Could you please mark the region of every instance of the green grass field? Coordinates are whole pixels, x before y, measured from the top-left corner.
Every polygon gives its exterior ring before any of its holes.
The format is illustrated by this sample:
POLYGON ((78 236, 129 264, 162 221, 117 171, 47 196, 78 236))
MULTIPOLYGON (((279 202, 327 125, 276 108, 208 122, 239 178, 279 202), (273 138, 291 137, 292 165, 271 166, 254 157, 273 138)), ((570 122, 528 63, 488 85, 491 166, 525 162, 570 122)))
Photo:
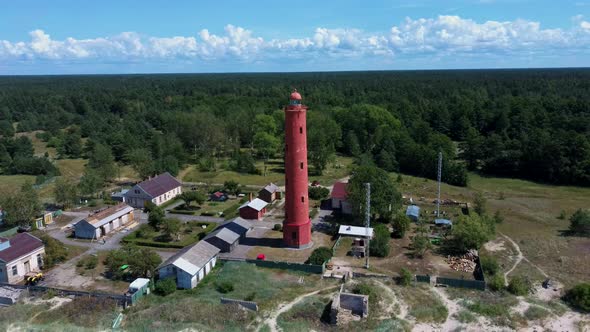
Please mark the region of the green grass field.
POLYGON ((257 315, 264 315, 267 310, 275 309, 278 303, 290 301, 302 294, 336 284, 331 280, 323 280, 317 275, 310 275, 282 270, 259 268, 252 264, 233 262, 229 262, 217 267, 194 289, 177 291, 165 297, 154 295, 149 296, 130 308, 126 316, 123 328, 128 331, 138 331, 157 330, 176 331, 189 327, 195 330, 244 331, 246 326, 251 326, 246 330, 254 330, 256 326, 256 315, 251 312, 242 310, 232 306, 225 306, 220 304, 220 297, 239 299, 249 298, 258 303, 261 310, 257 315), (233 290, 226 293, 219 292, 217 285, 221 283, 229 283, 233 285, 233 290), (299 283, 300 277, 304 277, 304 284, 299 283))
MULTIPOLYGON (((441 198, 467 202, 472 202, 475 192, 482 192, 487 199, 488 213, 492 214, 499 210, 505 221, 497 227, 498 231, 512 238, 519 246, 525 257, 549 275, 569 286, 587 279, 590 274, 590 238, 567 236, 563 235, 569 226, 569 218, 574 211, 580 208, 587 208, 590 201, 590 188, 545 185, 523 180, 485 177, 470 173, 470 185, 465 188, 443 184, 441 190, 441 198), (557 219, 563 209, 567 217, 563 220, 557 219)), ((404 195, 411 197, 420 205, 433 200, 436 196, 436 181, 403 175, 403 182, 400 188, 404 195), (424 197, 424 202, 419 201, 420 197, 424 197)), ((537 279, 542 277, 537 269, 523 261, 514 273, 530 275, 537 279)), ((513 260, 506 256, 504 270, 509 269, 513 260)), ((504 244, 505 249, 515 251, 506 240, 504 244)))

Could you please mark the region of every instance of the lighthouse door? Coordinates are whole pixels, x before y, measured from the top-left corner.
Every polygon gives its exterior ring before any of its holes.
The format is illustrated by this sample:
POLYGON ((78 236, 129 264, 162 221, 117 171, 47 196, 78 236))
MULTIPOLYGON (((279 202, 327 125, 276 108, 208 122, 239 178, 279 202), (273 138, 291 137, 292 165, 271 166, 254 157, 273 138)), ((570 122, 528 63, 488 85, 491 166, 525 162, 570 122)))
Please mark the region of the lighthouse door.
POLYGON ((292 232, 292 238, 293 242, 295 245, 299 245, 299 242, 297 238, 297 232, 292 232))

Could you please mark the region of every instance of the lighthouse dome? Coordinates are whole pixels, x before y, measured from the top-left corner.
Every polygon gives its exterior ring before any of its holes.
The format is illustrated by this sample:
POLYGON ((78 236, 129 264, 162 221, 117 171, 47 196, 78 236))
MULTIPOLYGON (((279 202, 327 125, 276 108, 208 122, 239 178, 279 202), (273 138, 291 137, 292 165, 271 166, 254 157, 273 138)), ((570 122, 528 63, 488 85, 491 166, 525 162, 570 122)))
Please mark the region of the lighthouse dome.
POLYGON ((300 100, 302 99, 300 94, 296 91, 298 90, 295 90, 291 93, 290 98, 292 100, 300 100))

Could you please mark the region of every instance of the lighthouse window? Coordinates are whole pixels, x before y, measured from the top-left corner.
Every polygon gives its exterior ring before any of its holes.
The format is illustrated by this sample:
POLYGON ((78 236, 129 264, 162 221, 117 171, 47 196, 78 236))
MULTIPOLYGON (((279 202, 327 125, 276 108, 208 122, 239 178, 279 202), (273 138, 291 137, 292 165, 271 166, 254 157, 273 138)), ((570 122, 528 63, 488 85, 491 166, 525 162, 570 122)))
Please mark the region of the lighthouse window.
POLYGON ((303 162, 300 162, 300 169, 303 169, 303 162))
POLYGON ((301 197, 301 202, 304 203, 305 199, 304 200, 304 196, 301 197))
POLYGON ((304 133, 303 132, 303 128, 301 126, 299 129, 300 134, 304 133))
POLYGON ((288 151, 288 145, 285 145, 285 151, 288 151))

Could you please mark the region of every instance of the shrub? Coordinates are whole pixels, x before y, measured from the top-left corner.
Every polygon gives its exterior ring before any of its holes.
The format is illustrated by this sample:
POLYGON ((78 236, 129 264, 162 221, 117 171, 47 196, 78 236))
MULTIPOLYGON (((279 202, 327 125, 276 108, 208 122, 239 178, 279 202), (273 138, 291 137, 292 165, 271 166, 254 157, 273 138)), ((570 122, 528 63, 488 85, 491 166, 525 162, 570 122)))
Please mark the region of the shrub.
POLYGON ((309 187, 308 190, 309 199, 314 200, 321 200, 325 199, 329 196, 330 192, 328 188, 317 186, 313 187, 309 187))
POLYGON ((531 305, 524 313, 525 318, 530 321, 543 319, 546 317, 550 314, 548 310, 542 307, 535 305, 531 305))
POLYGON ((363 282, 356 285, 356 286, 352 291, 354 294, 369 295, 369 298, 374 298, 376 294, 374 288, 372 287, 368 284, 363 282))
POLYGON ((332 251, 330 248, 326 247, 320 247, 315 249, 309 257, 307 261, 308 264, 319 265, 321 265, 326 262, 332 258, 332 251))
POLYGON ((386 257, 389 255, 390 245, 389 247, 390 234, 388 229, 386 225, 382 224, 377 224, 374 229, 374 237, 370 244, 370 255, 380 257, 386 257))
POLYGON ((524 296, 528 294, 530 292, 532 285, 529 279, 525 277, 521 276, 516 276, 510 280, 507 290, 511 293, 518 296, 524 296))
POLYGON ((393 229, 393 236, 396 238, 402 238, 404 237, 406 232, 409 230, 411 222, 410 218, 403 213, 404 212, 398 212, 394 217, 391 222, 393 229))
POLYGON ((412 275, 410 271, 404 268, 402 268, 400 273, 399 282, 400 285, 406 286, 410 285, 410 284, 412 280, 412 275))
POLYGON ((423 258, 426 252, 432 248, 432 245, 430 241, 426 235, 420 234, 416 234, 418 235, 415 235, 411 242, 412 254, 414 257, 423 258))
POLYGON ((564 298, 571 306, 578 309, 586 312, 590 312, 590 283, 582 283, 573 287, 572 289, 568 290, 564 298))
POLYGON ((492 276, 496 274, 499 270, 499 265, 496 260, 492 257, 488 256, 481 256, 480 259, 481 266, 483 270, 483 272, 489 276, 492 276))
POLYGON ((281 231, 281 233, 283 228, 282 224, 274 224, 273 229, 273 230, 277 231, 281 231))
POLYGON ((164 278, 166 279, 159 280, 156 282, 155 287, 155 292, 160 295, 165 296, 170 294, 177 290, 176 283, 174 279, 172 278, 164 278))
POLYGON ((471 323, 477 321, 477 317, 476 317, 470 312, 465 310, 461 310, 463 311, 460 311, 454 315, 457 320, 458 321, 462 323, 471 323))
POLYGON ((222 281, 224 282, 218 282, 215 284, 216 288, 217 291, 224 294, 231 292, 234 290, 234 287, 232 283, 227 281, 222 281))
POLYGON ((148 239, 153 237, 155 230, 150 225, 144 224, 142 225, 141 225, 135 233, 135 237, 138 238, 148 239))
POLYGON ((505 282, 503 276, 497 274, 488 279, 487 284, 490 290, 495 291, 499 291, 503 290, 505 286, 505 282))
POLYGON ((88 257, 85 262, 85 269, 89 270, 93 269, 97 266, 98 262, 98 257, 94 255, 92 255, 88 257))
POLYGON ((577 210, 570 218, 570 231, 577 235, 586 236, 590 236, 590 211, 577 210))
POLYGON ((244 297, 244 300, 247 301, 252 301, 254 300, 256 296, 256 292, 252 292, 250 293, 244 297))
POLYGON ((67 249, 62 242, 53 238, 47 234, 43 233, 37 236, 41 239, 45 246, 45 254, 43 258, 44 265, 43 268, 46 269, 53 267, 56 264, 65 261, 68 257, 68 253, 67 249))

